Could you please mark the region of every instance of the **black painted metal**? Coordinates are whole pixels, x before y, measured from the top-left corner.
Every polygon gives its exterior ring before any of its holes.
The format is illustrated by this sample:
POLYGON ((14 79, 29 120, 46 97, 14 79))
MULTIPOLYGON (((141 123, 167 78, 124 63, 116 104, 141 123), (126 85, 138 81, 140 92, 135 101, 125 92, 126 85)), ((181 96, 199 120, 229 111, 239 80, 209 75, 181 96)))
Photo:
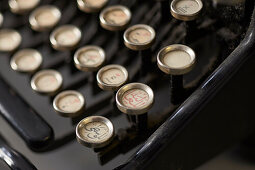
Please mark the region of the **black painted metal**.
POLYGON ((250 74, 254 72, 255 59, 253 58, 255 54, 255 10, 254 10, 249 29, 244 39, 236 49, 231 54, 207 79, 175 112, 161 127, 157 129, 145 143, 127 163, 117 168, 125 170, 132 169, 192 169, 232 145, 244 139, 253 133, 255 129, 254 124, 255 118, 252 98, 247 97, 255 95, 254 84, 250 74))
POLYGON ((8 145, 1 135, 0 136, 0 160, 2 160, 6 164, 13 170, 36 170, 36 167, 26 158, 20 153, 16 151, 8 145))
POLYGON ((19 96, 13 92, 11 93, 8 91, 10 90, 6 84, 0 78, 0 89, 1 93, 0 102, 0 110, 1 114, 10 124, 24 140, 31 149, 36 150, 41 150, 45 147, 50 144, 50 143, 53 139, 54 136, 53 131, 49 124, 44 120, 37 114, 26 104, 22 100, 19 96))

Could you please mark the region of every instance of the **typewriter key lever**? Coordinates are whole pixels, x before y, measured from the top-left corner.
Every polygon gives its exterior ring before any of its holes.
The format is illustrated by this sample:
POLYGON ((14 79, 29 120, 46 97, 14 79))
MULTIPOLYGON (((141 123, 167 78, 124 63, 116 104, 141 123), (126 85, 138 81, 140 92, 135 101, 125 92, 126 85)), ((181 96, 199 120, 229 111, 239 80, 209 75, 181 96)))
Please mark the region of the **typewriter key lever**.
POLYGON ((139 51, 139 53, 141 60, 143 70, 142 68, 141 71, 141 75, 145 75, 148 71, 148 69, 151 69, 152 65, 151 51, 150 48, 154 42, 155 40, 156 34, 154 29, 148 25, 140 24, 129 27, 124 33, 124 43, 126 47, 132 50, 139 51))
POLYGON ((116 101, 118 109, 124 113, 130 116, 131 120, 133 120, 138 132, 141 132, 147 129, 147 121, 148 117, 147 113, 149 109, 153 106, 154 100, 154 94, 151 88, 148 86, 144 84, 140 83, 132 83, 125 85, 119 89, 116 95, 116 101))
POLYGON ((114 134, 114 128, 112 122, 108 119, 104 117, 100 116, 92 116, 85 118, 79 122, 77 126, 76 127, 76 137, 78 142, 83 145, 87 147, 94 148, 101 148, 106 146, 111 143, 115 135, 114 134))
POLYGON ((116 101, 115 99, 116 91, 123 85, 128 81, 128 73, 126 69, 123 66, 119 65, 108 65, 103 67, 98 71, 97 76, 97 82, 99 87, 104 90, 111 91, 113 92, 113 97, 111 101, 113 107, 112 109, 114 113, 119 111, 118 110, 116 107, 116 101))
POLYGON ((171 84, 171 96, 172 94, 171 100, 173 104, 178 104, 182 102, 185 97, 185 95, 183 85, 183 75, 191 71, 193 68, 195 64, 196 58, 195 52, 189 47, 184 45, 178 44, 174 44, 176 45, 170 45, 160 50, 157 56, 157 63, 160 70, 167 74, 171 75, 171 80, 170 78, 171 84))
POLYGON ((94 13, 99 11, 107 4, 108 0, 77 0, 78 8, 82 11, 88 13, 94 13))
POLYGON ((197 24, 193 20, 197 19, 199 15, 200 15, 203 8, 203 4, 201 0, 188 0, 190 1, 184 0, 173 0, 170 5, 171 11, 172 16, 178 20, 185 21, 186 31, 185 44, 190 43, 190 41, 197 37, 196 35, 197 30, 196 28, 197 24))
POLYGON ((60 93, 54 98, 53 102, 53 106, 55 110, 60 116, 67 117, 76 117, 80 115, 84 111, 86 102, 85 103, 85 99, 82 94, 77 91, 71 90, 67 90, 60 93))

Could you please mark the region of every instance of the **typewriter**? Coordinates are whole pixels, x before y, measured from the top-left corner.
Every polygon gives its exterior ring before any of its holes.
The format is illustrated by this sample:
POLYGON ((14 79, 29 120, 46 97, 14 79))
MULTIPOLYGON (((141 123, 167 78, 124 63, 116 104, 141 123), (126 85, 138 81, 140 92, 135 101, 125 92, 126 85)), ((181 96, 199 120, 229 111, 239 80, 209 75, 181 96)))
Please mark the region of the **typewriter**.
POLYGON ((29 170, 34 169, 62 170, 97 169, 116 169, 120 170, 141 169, 194 169, 235 144, 242 143, 243 150, 254 152, 255 115, 253 106, 255 93, 253 77, 255 61, 255 18, 254 0, 85 0, 0 0, 0 155, 1 169, 29 170))

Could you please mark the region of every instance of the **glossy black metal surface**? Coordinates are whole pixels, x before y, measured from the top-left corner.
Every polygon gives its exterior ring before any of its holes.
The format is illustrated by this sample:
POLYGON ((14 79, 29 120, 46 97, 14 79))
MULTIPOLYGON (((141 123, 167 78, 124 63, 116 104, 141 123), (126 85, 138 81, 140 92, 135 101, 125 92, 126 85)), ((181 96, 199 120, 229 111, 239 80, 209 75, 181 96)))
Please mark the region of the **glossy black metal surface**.
MULTIPOLYGON (((21 154, 13 149, 9 146, 8 145, 1 135, 0 136, 0 160, 2 160, 5 164, 9 165, 7 166, 13 170, 36 170, 36 167, 26 158, 21 154)), ((5 167, 3 166, 2 166, 3 168, 5 167)))

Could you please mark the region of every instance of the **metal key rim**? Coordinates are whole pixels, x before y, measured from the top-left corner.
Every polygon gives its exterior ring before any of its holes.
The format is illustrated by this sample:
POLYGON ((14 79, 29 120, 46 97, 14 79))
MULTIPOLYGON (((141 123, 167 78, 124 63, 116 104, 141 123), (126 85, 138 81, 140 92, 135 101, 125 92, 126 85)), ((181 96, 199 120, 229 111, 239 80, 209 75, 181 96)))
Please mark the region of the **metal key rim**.
POLYGON ((156 35, 155 31, 151 26, 143 24, 136 24, 138 25, 134 25, 130 27, 125 31, 123 36, 124 40, 124 44, 127 45, 125 46, 133 50, 144 50, 150 48, 153 43, 154 43, 155 39, 155 35, 156 35), (137 29, 144 29, 150 32, 151 33, 151 37, 149 41, 144 43, 137 43, 130 41, 129 37, 128 39, 130 33, 135 30, 137 29))
POLYGON ((201 12, 202 8, 203 8, 203 4, 201 0, 191 0, 196 2, 198 2, 196 3, 200 6, 199 7, 198 11, 192 14, 185 14, 178 12, 178 11, 175 7, 176 3, 182 0, 173 0, 170 5, 170 10, 173 17, 179 20, 186 21, 191 21, 197 18, 201 12))
POLYGON ((50 41, 53 48, 57 50, 71 50, 75 48, 77 46, 81 39, 82 34, 80 29, 77 27, 73 25, 64 25, 57 27, 50 35, 50 41), (57 39, 56 41, 56 36, 63 31, 68 30, 68 29, 72 29, 72 31, 76 34, 77 38, 77 40, 74 44, 70 45, 65 45, 58 43, 57 39))
POLYGON ((74 61, 76 68, 82 71, 95 71, 99 69, 99 67, 101 67, 105 61, 106 55, 105 57, 105 53, 104 51, 101 47, 92 45, 87 45, 89 46, 85 46, 80 48, 75 52, 74 57, 74 61), (92 66, 93 65, 85 65, 79 61, 79 58, 80 54, 81 54, 87 51, 89 51, 92 50, 98 51, 99 55, 100 53, 101 60, 100 62, 92 66))
POLYGON ((54 98, 53 103, 53 107, 57 113, 61 116, 66 117, 74 117, 78 116, 82 113, 85 108, 86 102, 84 97, 80 92, 73 90, 67 90, 65 91, 64 91, 60 93, 54 98), (63 110, 60 108, 59 109, 58 103, 60 99, 68 95, 73 95, 79 98, 79 99, 81 103, 81 107, 79 109, 74 112, 67 111, 63 110))
POLYGON ((119 110, 126 114, 133 115, 140 115, 145 113, 153 106, 154 100, 154 94, 151 88, 147 85, 140 83, 131 83, 123 86, 119 89, 116 95, 116 103, 119 110), (139 89, 144 91, 148 94, 149 98, 147 105, 144 106, 140 108, 132 108, 125 106, 122 102, 122 98, 126 91, 134 89, 139 89))
POLYGON ((113 65, 108 65, 103 67, 98 71, 97 75, 97 79, 98 85, 101 89, 105 90, 114 91, 118 90, 121 86, 127 82, 128 78, 128 74, 127 69, 120 65, 111 64, 113 65), (125 76, 125 80, 121 83, 113 85, 114 84, 108 84, 104 83, 101 79, 102 76, 105 71, 109 70, 112 69, 117 69, 121 71, 124 75, 125 76))
POLYGON ((194 51, 189 47, 184 45, 178 44, 175 44, 167 46, 160 50, 157 56, 157 64, 160 70, 166 73, 166 74, 177 75, 182 75, 187 73, 191 71, 193 68, 195 64, 196 60, 196 55, 194 51), (164 62, 164 58, 167 53, 171 52, 172 51, 183 51, 187 53, 190 57, 191 58, 191 62, 187 65, 186 66, 177 68, 178 67, 171 67, 165 64, 164 62))
POLYGON ((16 52, 13 56, 10 62, 11 68, 16 71, 23 72, 29 72, 31 73, 35 71, 41 66, 42 62, 42 56, 40 52, 34 49, 26 48, 28 49, 23 49, 19 51, 16 52), (28 53, 34 57, 36 59, 37 63, 38 63, 36 68, 31 70, 29 69, 22 69, 18 66, 17 61, 19 58, 25 55, 27 55, 27 53, 28 53))
POLYGON ((106 29, 112 31, 117 31, 125 29, 128 24, 130 23, 131 17, 132 15, 130 11, 127 7, 120 5, 113 5, 115 6, 110 6, 106 8, 101 12, 99 17, 101 26, 106 29), (113 11, 116 10, 121 10, 127 15, 128 19, 124 22, 120 24, 114 24, 107 22, 106 18, 105 20, 105 15, 109 12, 113 11))
POLYGON ((80 10, 88 13, 92 13, 100 11, 100 9, 101 9, 107 4, 108 0, 105 0, 105 2, 99 6, 95 7, 96 6, 92 6, 90 5, 85 3, 84 0, 77 0, 78 7, 80 10))
POLYGON ((38 8, 33 11, 32 12, 29 17, 29 22, 31 26, 32 29, 38 31, 46 31, 50 29, 56 25, 59 21, 61 17, 61 13, 59 9, 55 6, 51 5, 45 5, 43 6, 42 6, 38 8), (56 21, 53 25, 49 26, 44 26, 40 25, 36 19, 36 16, 40 13, 44 11, 46 11, 47 10, 51 10, 52 14, 53 13, 57 20, 56 21))
POLYGON ((22 14, 27 12, 31 10, 39 4, 40 0, 36 0, 36 1, 35 5, 30 8, 20 8, 20 6, 18 4, 17 0, 9 0, 9 3, 8 1, 11 10, 13 13, 22 14))
POLYGON ((61 88, 63 81, 62 75, 57 71, 55 70, 48 69, 46 70, 42 70, 38 72, 32 77, 31 82, 31 86, 33 90, 39 93, 45 94, 49 94, 50 95, 55 93, 61 88), (36 82, 36 81, 42 76, 46 74, 50 74, 54 76, 57 80, 58 84, 57 88, 53 90, 43 90, 37 87, 36 82))
POLYGON ((114 127, 111 121, 108 119, 104 117, 100 116, 91 116, 83 119, 77 124, 76 129, 76 137, 78 142, 83 145, 87 147, 94 148, 99 148, 103 147, 107 145, 111 142, 114 137, 114 127), (82 138, 80 131, 86 124, 90 123, 93 122, 101 122, 105 124, 108 128, 110 135, 109 137, 104 140, 99 142, 95 142, 87 141, 86 139, 82 138))

